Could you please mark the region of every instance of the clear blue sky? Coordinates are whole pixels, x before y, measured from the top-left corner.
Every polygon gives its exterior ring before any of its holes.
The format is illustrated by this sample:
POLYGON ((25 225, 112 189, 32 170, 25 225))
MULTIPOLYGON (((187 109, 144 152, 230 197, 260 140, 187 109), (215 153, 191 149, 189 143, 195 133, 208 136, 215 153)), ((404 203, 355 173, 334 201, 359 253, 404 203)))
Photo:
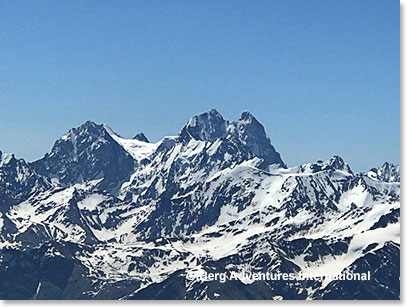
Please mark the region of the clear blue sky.
POLYGON ((387 161, 399 163, 399 109, 400 105, 399 36, 399 1, 391 0, 317 0, 257 0, 119 1, 36 1, 2 0, 0 4, 0 150, 13 153, 30 161, 37 159, 50 150, 55 140, 69 129, 89 120, 108 124, 122 136, 131 137, 142 131, 154 142, 166 135, 176 135, 191 116, 216 107, 226 119, 237 119, 243 110, 248 109, 263 123, 275 146, 289 166, 340 155, 357 171, 363 171, 387 161))

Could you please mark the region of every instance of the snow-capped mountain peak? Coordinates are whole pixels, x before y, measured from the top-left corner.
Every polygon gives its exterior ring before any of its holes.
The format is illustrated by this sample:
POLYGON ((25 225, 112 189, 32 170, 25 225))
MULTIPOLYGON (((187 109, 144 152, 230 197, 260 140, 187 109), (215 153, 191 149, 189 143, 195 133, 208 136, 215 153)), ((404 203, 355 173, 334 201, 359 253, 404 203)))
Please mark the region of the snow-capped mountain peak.
POLYGON ((199 115, 193 116, 188 122, 185 127, 181 130, 180 135, 181 138, 187 140, 191 138, 196 140, 207 141, 212 142, 219 138, 224 138, 226 135, 227 126, 227 122, 217 110, 213 109, 199 115))
POLYGON ((299 171, 305 173, 315 173, 317 172, 330 170, 333 171, 342 171, 349 174, 353 174, 353 173, 350 167, 341 157, 337 156, 333 156, 333 157, 325 161, 319 160, 315 163, 310 163, 302 165, 299 167, 299 171))
MULTIPOLYGON (((208 142, 214 142, 218 140, 226 147, 233 148, 241 153, 245 159, 251 159, 255 157, 263 159, 263 167, 275 164, 286 167, 279 154, 273 147, 269 138, 266 134, 264 127, 260 124, 252 114, 247 111, 243 112, 239 120, 235 121, 226 121, 219 112, 214 109, 193 117, 189 120, 186 126, 181 131, 179 135, 180 139, 184 142, 189 142, 191 139, 208 142)), ((233 156, 240 156, 235 154, 233 156)))
POLYGON ((347 163, 339 156, 287 169, 262 126, 252 114, 245 111, 237 121, 226 121, 215 109, 191 118, 178 136, 166 137, 156 143, 146 142, 143 138, 125 139, 105 124, 100 125, 90 121, 70 130, 56 142, 50 153, 32 164, 0 152, 0 277, 11 285, 6 293, 0 289, 0 296, 23 299, 32 298, 134 298, 138 299, 153 298, 215 298, 238 298, 262 298, 311 299, 339 297, 344 298, 371 298, 380 294, 385 298, 397 298, 399 294, 400 195, 399 168, 388 163, 368 174, 354 174, 347 163), (189 271, 266 272, 290 273, 362 271, 371 270, 372 280, 365 286, 350 287, 340 281, 324 282, 305 282, 261 281, 254 283, 243 278, 223 284, 186 280, 185 276, 189 271), (30 278, 18 273, 21 267, 30 271, 30 278))
POLYGON ((112 191, 116 189, 120 183, 127 179, 134 170, 134 160, 126 150, 112 137, 116 135, 106 124, 99 125, 89 121, 79 127, 70 129, 65 135, 55 142, 51 152, 47 154, 41 159, 32 163, 32 165, 39 173, 44 174, 52 181, 57 184, 67 186, 92 180, 100 179, 99 186, 112 191))
POLYGON ((229 123, 228 128, 228 132, 232 137, 237 139, 246 146, 250 149, 254 156, 264 159, 264 166, 275 164, 285 167, 285 165, 278 152, 274 148, 271 143, 270 139, 267 135, 263 126, 250 112, 246 111, 242 113, 242 114, 239 120, 234 122, 229 123))
POLYGON ((400 182, 400 166, 387 162, 385 162, 381 167, 377 168, 373 168, 366 174, 371 178, 376 179, 381 181, 390 182, 400 182))
POLYGON ((138 133, 133 139, 148 143, 149 143, 149 141, 147 137, 146 137, 144 133, 138 133))
POLYGON ((0 167, 1 167, 11 162, 12 159, 14 159, 14 155, 12 154, 4 153, 0 151, 0 167))

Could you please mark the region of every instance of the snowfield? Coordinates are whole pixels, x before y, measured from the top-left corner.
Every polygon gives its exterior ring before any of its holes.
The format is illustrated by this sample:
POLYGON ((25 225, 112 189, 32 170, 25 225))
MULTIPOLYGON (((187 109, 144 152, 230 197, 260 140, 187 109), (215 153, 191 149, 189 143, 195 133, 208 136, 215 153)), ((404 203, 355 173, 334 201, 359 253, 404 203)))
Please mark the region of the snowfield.
POLYGON ((399 167, 388 163, 358 175, 339 157, 288 168, 272 145, 261 124, 247 110, 237 122, 226 121, 215 109, 190 119, 178 136, 166 137, 156 143, 149 143, 146 138, 124 139, 106 125, 100 125, 90 122, 71 130, 56 142, 51 153, 31 164, 0 152, 0 276, 0 285, 6 286, 14 272, 31 272, 32 276, 7 292, 0 291, 0 298, 17 298, 132 299, 156 298, 161 299, 329 299, 336 298, 399 299, 400 201, 400 184, 399 167), (373 279, 367 284, 348 284, 335 281, 295 282, 289 285, 278 282, 255 282, 244 279, 224 284, 185 279, 186 274, 193 272, 267 272, 338 274, 348 271, 372 271, 373 279))

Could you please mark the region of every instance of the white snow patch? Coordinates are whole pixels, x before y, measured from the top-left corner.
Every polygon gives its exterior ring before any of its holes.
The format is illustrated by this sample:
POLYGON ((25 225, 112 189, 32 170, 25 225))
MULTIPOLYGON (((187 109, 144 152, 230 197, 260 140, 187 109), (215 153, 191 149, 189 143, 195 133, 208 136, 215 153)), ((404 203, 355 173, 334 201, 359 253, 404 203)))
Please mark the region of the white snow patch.
POLYGON ((2 167, 8 164, 13 158, 14 157, 13 154, 3 153, 2 152, 0 159, 0 167, 2 167))
POLYGON ((107 197, 103 195, 99 194, 91 194, 77 204, 79 208, 83 210, 87 210, 91 211, 96 209, 101 203, 107 199, 107 197))
POLYGON ((150 157, 155 151, 160 143, 150 143, 144 142, 134 139, 127 139, 123 138, 118 135, 108 126, 104 123, 104 127, 111 137, 129 153, 135 160, 139 162, 144 159, 150 157))

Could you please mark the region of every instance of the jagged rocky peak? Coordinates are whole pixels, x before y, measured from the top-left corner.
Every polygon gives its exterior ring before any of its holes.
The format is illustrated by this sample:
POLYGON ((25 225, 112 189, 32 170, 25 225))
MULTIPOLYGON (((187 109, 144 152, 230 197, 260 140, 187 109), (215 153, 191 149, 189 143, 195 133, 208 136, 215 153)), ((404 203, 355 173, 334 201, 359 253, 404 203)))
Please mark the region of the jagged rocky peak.
POLYGON ((252 113, 251 113, 247 110, 246 110, 242 112, 240 119, 240 121, 253 122, 253 121, 258 124, 260 124, 257 120, 253 115, 252 113))
MULTIPOLYGON (((0 212, 0 281, 9 281, 6 290, 0 286, 0 297, 8 299, 89 299, 148 298, 169 299, 180 298, 254 299, 371 298, 399 299, 400 221, 400 183, 387 183, 361 175, 352 175, 349 166, 337 155, 330 159, 285 170, 270 163, 283 163, 267 136, 264 127, 246 110, 235 122, 226 121, 216 110, 193 117, 179 136, 166 137, 155 145, 121 138, 107 126, 89 122, 71 130, 58 141, 51 154, 32 164, 0 152, 0 212), (208 283, 201 281, 186 284, 184 276, 190 272, 218 270, 257 272, 262 268, 272 268, 277 273, 307 272, 311 268, 339 272, 363 272, 367 267, 373 275, 367 289, 348 287, 336 279, 325 285, 318 281, 282 283, 256 281, 256 288, 242 280, 218 285, 222 287, 208 287, 208 283), (257 169, 264 160, 266 172, 257 169), (48 179, 56 179, 51 186, 48 179)), ((397 167, 388 163, 372 172, 389 180, 397 167)))
POLYGON ((37 174, 31 166, 23 159, 16 159, 13 154, 4 153, 0 151, 0 212, 19 202, 26 200, 29 196, 39 191, 43 191, 50 188, 49 182, 43 177, 37 174))
POLYGON ((61 141, 66 141, 68 140, 75 144, 76 141, 78 137, 82 140, 85 138, 90 141, 97 139, 97 138, 106 134, 106 125, 100 124, 100 125, 95 123, 91 121, 87 121, 79 127, 70 129, 65 135, 60 138, 61 141))
POLYGON ((244 111, 239 120, 230 122, 224 119, 220 113, 214 109, 193 117, 189 120, 186 126, 181 131, 179 136, 183 141, 187 142, 192 139, 213 142, 219 139, 232 143, 242 152, 246 152, 245 157, 249 159, 256 157, 263 159, 263 163, 262 167, 273 164, 277 164, 285 168, 285 165, 281 158, 279 153, 274 149, 268 136, 267 136, 264 128, 250 112, 244 111))
POLYGON ((51 152, 46 154, 43 159, 40 160, 33 163, 34 166, 38 165, 43 160, 55 159, 55 163, 58 164, 58 158, 62 163, 77 162, 79 159, 82 153, 90 150, 90 145, 98 141, 102 143, 106 136, 109 136, 104 125, 99 125, 91 121, 88 121, 78 127, 72 128, 54 143, 51 152))
POLYGON ((241 115, 240 119, 238 121, 231 123, 233 124, 239 128, 238 132, 242 133, 258 135, 256 136, 263 138, 267 138, 267 136, 264 128, 260 122, 248 111, 246 109, 241 115))
POLYGON ((311 163, 300 166, 300 171, 303 172, 308 172, 315 173, 321 171, 325 171, 329 170, 336 171, 342 171, 350 174, 354 174, 353 173, 349 165, 339 156, 333 156, 331 159, 323 161, 319 160, 315 163, 311 163))
POLYGON ((144 133, 138 133, 133 139, 143 142, 149 143, 149 141, 147 137, 146 137, 144 133))
POLYGON ((279 153, 275 150, 271 143, 270 139, 267 135, 263 126, 250 112, 244 111, 241 116, 239 120, 234 122, 230 123, 228 129, 229 134, 233 135, 249 148, 252 153, 257 157, 263 158, 266 165, 277 164, 285 167, 285 165, 281 158, 279 153))
POLYGON ((337 156, 333 156, 331 159, 326 162, 325 167, 337 170, 342 170, 346 171, 351 172, 350 168, 348 165, 341 157, 337 156))
POLYGON ((197 140, 208 141, 212 142, 219 138, 222 138, 226 136, 227 128, 227 122, 217 110, 213 109, 209 111, 192 117, 181 131, 179 136, 183 139, 187 139, 192 138, 197 140))
POLYGON ((0 152, 0 167, 1 167, 9 163, 10 163, 11 160, 15 159, 13 154, 3 153, 1 150, 0 152))
POLYGON ((190 138, 203 141, 215 141, 216 139, 225 138, 230 135, 240 137, 243 141, 249 136, 255 136, 262 139, 268 139, 263 126, 260 124, 250 112, 244 111, 238 121, 230 122, 224 119, 220 113, 217 110, 213 109, 209 111, 192 117, 181 131, 180 133, 181 137, 190 138))
MULTIPOLYGON (((1 151, 0 152, 0 168, 2 168, 2 173, 1 173, 0 174, 0 182, 2 178, 2 174, 3 173, 4 175, 4 172, 7 172, 12 169, 14 171, 22 173, 27 171, 28 169, 28 165, 26 161, 24 159, 20 158, 16 158, 14 154, 10 153, 5 153, 1 151)), ((23 179, 21 178, 16 178, 16 180, 23 179)))
POLYGON ((371 178, 376 179, 381 181, 390 182, 400 182, 400 166, 387 162, 385 162, 381 167, 377 168, 373 168, 366 174, 371 178))
POLYGON ((109 144, 116 144, 111 135, 117 135, 107 124, 97 124, 92 121, 88 121, 78 127, 71 129, 59 139, 55 143, 49 155, 52 156, 62 152, 67 155, 70 155, 72 160, 77 161, 81 153, 90 151, 109 144))
POLYGON ((68 186, 73 184, 91 180, 100 180, 100 188, 106 189, 113 192, 111 189, 127 178, 134 168, 134 161, 128 152, 124 150, 122 146, 115 141, 112 135, 116 135, 106 124, 97 124, 91 121, 88 121, 79 127, 70 129, 66 134, 56 141, 52 149, 51 153, 47 154, 41 159, 32 163, 32 164, 37 171, 55 182, 68 186))
MULTIPOLYGON (((20 158, 16 158, 14 154, 10 153, 5 153, 1 151, 0 152, 0 168, 7 169, 12 169, 21 173, 28 172, 30 171, 27 163, 24 159, 20 158)), ((24 178, 15 178, 19 180, 24 178)), ((0 175, 0 181, 1 179, 1 173, 0 175)))

